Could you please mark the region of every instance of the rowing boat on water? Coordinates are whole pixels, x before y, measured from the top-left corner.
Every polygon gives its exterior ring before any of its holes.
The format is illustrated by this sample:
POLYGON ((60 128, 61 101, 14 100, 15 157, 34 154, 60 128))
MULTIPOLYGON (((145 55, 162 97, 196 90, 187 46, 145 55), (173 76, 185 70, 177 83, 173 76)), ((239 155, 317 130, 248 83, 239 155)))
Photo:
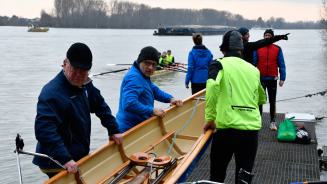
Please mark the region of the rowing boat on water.
POLYGON ((34 27, 29 27, 28 30, 28 32, 48 32, 49 30, 49 28, 47 27, 36 27, 32 26, 34 27))
POLYGON ((211 131, 202 134, 202 127, 204 123, 204 109, 205 103, 203 96, 205 91, 203 90, 186 99, 182 107, 171 107, 164 118, 152 117, 124 133, 123 136, 124 140, 123 144, 119 146, 112 142, 109 143, 78 161, 80 172, 77 174, 68 174, 67 171, 62 171, 44 183, 51 184, 56 184, 63 183, 67 184, 80 183, 150 183, 175 183, 185 180, 192 164, 199 158, 209 143, 211 131))
POLYGON ((156 77, 168 74, 175 72, 174 70, 164 69, 159 69, 161 70, 156 70, 152 76, 150 77, 156 77))

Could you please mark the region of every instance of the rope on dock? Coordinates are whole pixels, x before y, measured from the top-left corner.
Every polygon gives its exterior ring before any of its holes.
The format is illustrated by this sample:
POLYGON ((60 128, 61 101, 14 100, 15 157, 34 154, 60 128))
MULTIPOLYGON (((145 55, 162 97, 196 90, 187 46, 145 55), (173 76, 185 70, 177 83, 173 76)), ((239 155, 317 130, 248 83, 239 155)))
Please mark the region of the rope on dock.
POLYGON ((279 102, 292 100, 302 98, 308 97, 312 97, 318 95, 325 96, 327 92, 327 90, 323 90, 325 91, 316 92, 316 93, 309 94, 302 96, 295 97, 289 98, 278 100, 275 102, 279 102))
POLYGON ((190 116, 189 117, 189 118, 184 124, 182 128, 176 131, 172 139, 172 142, 171 142, 167 151, 167 154, 170 155, 172 148, 176 141, 177 135, 178 135, 186 129, 190 124, 193 118, 194 117, 197 110, 197 107, 200 101, 200 99, 197 99, 190 116))

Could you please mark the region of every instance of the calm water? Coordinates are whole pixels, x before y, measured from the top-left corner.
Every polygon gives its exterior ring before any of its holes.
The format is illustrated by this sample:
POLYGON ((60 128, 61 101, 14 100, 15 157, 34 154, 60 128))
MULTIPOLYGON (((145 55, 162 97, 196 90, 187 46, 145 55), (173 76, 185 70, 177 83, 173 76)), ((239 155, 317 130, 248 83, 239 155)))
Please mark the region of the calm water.
MULTIPOLYGON (((36 142, 33 130, 37 98, 42 86, 59 72, 67 49, 73 42, 85 42, 93 51, 94 62, 92 73, 99 73, 119 68, 106 65, 110 63, 131 63, 137 56, 142 47, 152 45, 160 51, 171 49, 177 62, 186 63, 188 52, 193 45, 191 37, 158 37, 152 36, 152 30, 113 30, 105 29, 101 30, 89 29, 52 29, 47 33, 29 33, 24 27, 0 27, 0 41, 1 65, 0 72, 4 78, 0 81, 0 138, 1 142, 0 147, 0 183, 19 183, 16 161, 16 155, 12 152, 15 148, 14 139, 17 133, 21 134, 25 144, 24 151, 34 151, 36 142)), ((322 40, 320 31, 314 30, 277 30, 276 34, 291 32, 290 41, 282 41, 278 43, 283 49, 287 67, 287 78, 284 87, 278 89, 278 99, 282 99, 309 94, 327 89, 327 52, 325 44, 322 40)), ((316 97, 277 103, 277 112, 304 112, 311 113, 317 116, 327 116, 327 97, 316 97)), ((120 83, 124 73, 116 73, 94 78, 95 85, 99 88, 113 112, 117 113, 120 83)), ((156 79, 155 82, 162 88, 178 98, 184 98, 190 95, 190 91, 184 88, 185 73, 173 73, 156 79)), ((31 162, 32 156, 20 155, 24 183, 41 183, 47 178, 31 162)), ((107 142, 106 132, 96 117, 93 117, 91 150, 93 150, 107 142)), ((206 36, 203 43, 213 52, 215 58, 222 57, 218 47, 221 42, 221 36, 206 36)), ((319 145, 327 145, 327 118, 317 124, 317 130, 319 145)), ((263 30, 251 30, 251 40, 262 38, 263 30)), ((156 104, 166 109, 167 104, 156 104)))

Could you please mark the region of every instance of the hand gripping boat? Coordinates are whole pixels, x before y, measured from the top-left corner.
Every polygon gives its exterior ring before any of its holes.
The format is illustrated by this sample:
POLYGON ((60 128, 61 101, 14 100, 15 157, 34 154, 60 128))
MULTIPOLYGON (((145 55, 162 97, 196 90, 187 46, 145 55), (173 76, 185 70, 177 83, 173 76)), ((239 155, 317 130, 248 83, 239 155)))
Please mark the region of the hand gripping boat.
POLYGON ((79 171, 77 174, 68 174, 67 171, 62 171, 44 183, 51 184, 81 184, 128 183, 143 183, 169 183, 171 184, 184 181, 194 165, 194 162, 198 160, 209 143, 212 132, 208 131, 203 135, 204 113, 205 102, 204 98, 205 90, 197 93, 185 100, 183 106, 179 107, 173 106, 167 110, 164 118, 152 117, 129 130, 123 134, 123 144, 118 146, 113 141, 107 144, 78 161, 79 171))

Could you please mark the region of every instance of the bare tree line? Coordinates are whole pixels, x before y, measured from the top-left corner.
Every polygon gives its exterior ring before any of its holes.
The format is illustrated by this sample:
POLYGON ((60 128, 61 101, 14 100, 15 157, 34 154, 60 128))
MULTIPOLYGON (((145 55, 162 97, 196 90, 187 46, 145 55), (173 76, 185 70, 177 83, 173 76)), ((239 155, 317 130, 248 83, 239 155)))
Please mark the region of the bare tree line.
POLYGON ((327 26, 327 0, 322 0, 323 10, 322 8, 322 13, 321 17, 322 15, 321 23, 324 29, 325 28, 326 30, 327 26))
POLYGON ((111 28, 123 28, 152 29, 157 28, 158 24, 165 25, 195 24, 204 25, 224 25, 237 27, 242 26, 252 27, 255 26, 281 28, 320 28, 319 22, 304 22, 288 23, 282 18, 271 18, 265 22, 260 16, 257 20, 249 20, 240 15, 231 13, 226 11, 219 11, 212 9, 203 9, 199 10, 185 9, 171 9, 153 8, 147 5, 128 2, 119 2, 115 0, 107 4, 106 4, 104 0, 55 0, 54 7, 54 13, 50 15, 43 11, 41 15, 40 23, 47 26, 60 27, 111 28))
MULTIPOLYGON (((264 21, 260 16, 257 20, 249 20, 238 14, 233 14, 226 11, 220 11, 212 9, 203 9, 199 10, 187 9, 171 9, 153 8, 147 5, 128 2, 119 2, 116 0, 111 1, 107 3, 103 0, 54 0, 54 8, 52 12, 48 13, 43 10, 41 12, 41 19, 36 23, 42 26, 58 27, 77 28, 120 28, 127 29, 131 28, 142 29, 155 29, 159 24, 164 25, 185 25, 189 24, 210 25, 222 25, 238 27, 245 26, 250 28, 255 26, 262 27, 284 28, 291 29, 293 28, 298 29, 321 28, 322 25, 327 25, 322 23, 326 23, 326 19, 324 17, 321 22, 297 22, 291 23, 287 22, 282 18, 276 18, 272 17, 268 20, 264 21)), ((325 0, 323 0, 324 2, 323 6, 326 7, 325 0)), ((0 16, 0 25, 2 20, 0 16)))
POLYGON ((86 28, 108 28, 108 21, 107 10, 108 12, 107 4, 102 0, 54 0, 54 13, 49 14, 42 10, 41 14, 40 25, 52 26, 55 27, 65 27, 86 28))

